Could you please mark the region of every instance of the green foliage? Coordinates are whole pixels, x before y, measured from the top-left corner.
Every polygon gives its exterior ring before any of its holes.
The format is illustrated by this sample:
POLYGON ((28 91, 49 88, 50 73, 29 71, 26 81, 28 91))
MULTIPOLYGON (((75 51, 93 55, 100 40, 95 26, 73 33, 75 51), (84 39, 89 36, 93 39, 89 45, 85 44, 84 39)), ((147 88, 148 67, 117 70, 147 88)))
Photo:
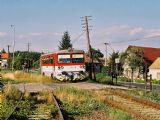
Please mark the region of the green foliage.
POLYGON ((110 71, 115 72, 116 70, 116 66, 115 59, 118 58, 119 58, 119 52, 112 52, 114 53, 110 54, 109 65, 108 63, 110 70, 110 71))
POLYGON ((15 112, 14 112, 12 116, 16 119, 26 119, 30 113, 31 115, 33 111, 31 111, 31 106, 30 101, 26 100, 22 100, 24 101, 21 101, 19 105, 19 109, 15 112))
POLYGON ((102 73, 108 75, 110 75, 111 71, 111 70, 110 66, 103 66, 102 69, 102 73))
POLYGON ((64 31, 64 36, 63 34, 62 39, 59 44, 61 44, 59 46, 59 50, 64 50, 69 48, 73 46, 72 45, 70 42, 71 42, 69 33, 68 32, 67 30, 65 33, 64 31))
POLYGON ((93 58, 100 58, 104 57, 103 53, 98 49, 96 50, 95 48, 91 48, 92 54, 93 54, 93 58))
POLYGON ((3 48, 0 53, 6 53, 5 49, 3 48))
POLYGON ((62 101, 62 105, 64 109, 68 114, 73 115, 79 115, 88 114, 94 111, 95 110, 102 109, 105 105, 102 103, 93 98, 91 93, 92 92, 90 92, 86 90, 80 90, 73 88, 60 88, 55 91, 57 97, 62 101))
MULTIPOLYGON (((29 53, 26 51, 16 51, 15 54, 15 59, 14 68, 20 70, 22 69, 22 65, 24 65, 25 61, 27 64, 27 61, 30 61, 28 64, 30 68, 39 68, 39 62, 41 53, 37 52, 29 52, 29 53)), ((13 56, 13 53, 10 53, 10 56, 13 56)), ((11 58, 12 60, 12 57, 11 58)))
POLYGON ((158 92, 154 91, 152 92, 151 92, 147 94, 146 93, 146 97, 151 98, 149 99, 155 100, 155 101, 160 103, 160 94, 158 92))
POLYGON ((132 72, 136 70, 137 68, 141 69, 139 68, 144 65, 142 57, 143 57, 143 50, 139 48, 130 48, 129 50, 128 48, 128 51, 126 51, 127 56, 126 54, 126 59, 129 63, 129 65, 132 70, 132 72))
POLYGON ((3 120, 7 117, 7 115, 11 112, 15 105, 15 102, 10 100, 11 101, 4 101, 1 103, 0 104, 0 119, 3 120))
POLYGON ((155 84, 159 84, 160 86, 160 80, 152 80, 152 83, 155 84))
POLYGON ((131 79, 130 79, 126 77, 118 77, 118 81, 131 82, 131 79))
POLYGON ((108 77, 107 74, 99 73, 97 74, 96 75, 96 82, 108 84, 112 84, 112 79, 109 75, 108 77))

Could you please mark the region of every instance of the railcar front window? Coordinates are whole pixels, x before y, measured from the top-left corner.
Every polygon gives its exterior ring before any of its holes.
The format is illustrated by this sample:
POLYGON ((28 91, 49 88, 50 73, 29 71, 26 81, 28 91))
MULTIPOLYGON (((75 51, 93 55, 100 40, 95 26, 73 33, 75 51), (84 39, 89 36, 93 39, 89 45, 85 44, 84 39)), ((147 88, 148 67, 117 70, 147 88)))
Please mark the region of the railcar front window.
POLYGON ((72 57, 72 63, 83 63, 84 61, 84 59, 83 54, 73 54, 72 57))
POLYGON ((70 55, 62 54, 63 55, 58 55, 58 63, 70 63, 70 55))

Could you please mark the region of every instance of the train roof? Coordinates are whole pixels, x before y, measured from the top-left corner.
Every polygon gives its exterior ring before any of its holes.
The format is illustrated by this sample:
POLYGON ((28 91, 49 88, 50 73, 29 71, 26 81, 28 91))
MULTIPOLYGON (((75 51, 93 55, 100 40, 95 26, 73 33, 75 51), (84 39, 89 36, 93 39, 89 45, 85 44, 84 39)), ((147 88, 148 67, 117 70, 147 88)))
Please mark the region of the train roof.
MULTIPOLYGON (((71 50, 69 49, 65 50, 61 50, 53 52, 43 54, 42 56, 46 55, 55 54, 60 54, 67 53, 71 53, 71 50)), ((82 50, 72 49, 72 53, 84 53, 84 51, 82 50)))

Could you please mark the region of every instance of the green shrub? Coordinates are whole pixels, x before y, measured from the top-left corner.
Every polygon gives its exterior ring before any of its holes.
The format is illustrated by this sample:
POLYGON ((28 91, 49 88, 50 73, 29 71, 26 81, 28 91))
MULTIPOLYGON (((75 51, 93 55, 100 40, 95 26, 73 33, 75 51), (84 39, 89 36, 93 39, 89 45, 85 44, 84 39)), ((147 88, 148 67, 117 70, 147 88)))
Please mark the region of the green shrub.
POLYGON ((126 77, 118 77, 118 81, 130 82, 132 80, 126 77))
POLYGON ((152 83, 155 84, 160 84, 160 80, 153 80, 152 83))
POLYGON ((98 73, 97 75, 96 73, 96 82, 110 84, 112 84, 112 77, 108 76, 107 75, 102 73, 98 73))

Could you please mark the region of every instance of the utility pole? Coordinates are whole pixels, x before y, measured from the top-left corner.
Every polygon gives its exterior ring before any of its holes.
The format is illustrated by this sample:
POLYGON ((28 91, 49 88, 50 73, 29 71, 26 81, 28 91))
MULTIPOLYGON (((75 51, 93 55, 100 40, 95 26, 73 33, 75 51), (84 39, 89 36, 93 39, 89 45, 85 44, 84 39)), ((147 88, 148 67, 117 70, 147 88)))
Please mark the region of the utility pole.
POLYGON ((15 25, 11 25, 11 28, 13 28, 13 35, 14 33, 13 38, 13 52, 12 65, 12 72, 14 69, 14 58, 15 46, 15 25))
POLYGON ((9 70, 10 67, 10 47, 12 46, 8 45, 7 44, 8 54, 8 60, 7 61, 8 65, 7 66, 9 70))
POLYGON ((30 43, 27 43, 27 50, 29 54, 30 48, 30 43))
POLYGON ((27 54, 28 57, 26 59, 27 64, 26 65, 26 71, 29 72, 30 63, 29 56, 30 47, 30 43, 28 41, 27 46, 27 50, 28 56, 27 54))
POLYGON ((89 31, 90 29, 88 28, 92 26, 89 26, 88 21, 92 19, 88 19, 92 17, 90 16, 83 16, 85 17, 81 17, 83 23, 82 24, 83 26, 81 27, 85 29, 83 30, 86 31, 87 43, 87 47, 88 53, 90 60, 91 63, 91 49, 90 40, 89 31))
POLYGON ((7 44, 8 54, 10 53, 10 47, 12 46, 8 45, 7 44))
POLYGON ((81 17, 83 24, 82 22, 83 27, 81 27, 85 29, 83 30, 86 31, 87 45, 88 52, 89 58, 89 76, 91 80, 93 78, 96 79, 95 74, 94 66, 93 61, 93 54, 91 50, 90 38, 89 33, 90 30, 92 30, 88 28, 92 27, 88 25, 90 24, 88 23, 92 16, 83 16, 85 17, 81 17), (92 73, 94 75, 92 78, 92 73))
POLYGON ((105 47, 105 66, 107 66, 107 47, 108 43, 104 43, 105 47))

